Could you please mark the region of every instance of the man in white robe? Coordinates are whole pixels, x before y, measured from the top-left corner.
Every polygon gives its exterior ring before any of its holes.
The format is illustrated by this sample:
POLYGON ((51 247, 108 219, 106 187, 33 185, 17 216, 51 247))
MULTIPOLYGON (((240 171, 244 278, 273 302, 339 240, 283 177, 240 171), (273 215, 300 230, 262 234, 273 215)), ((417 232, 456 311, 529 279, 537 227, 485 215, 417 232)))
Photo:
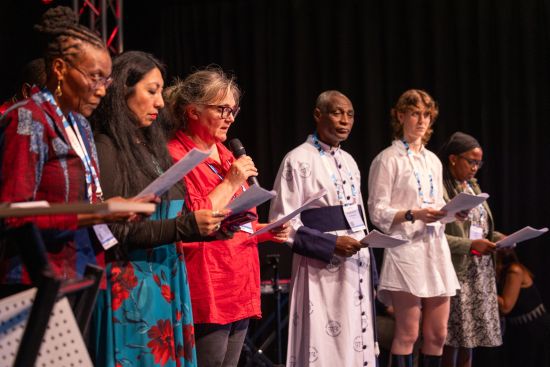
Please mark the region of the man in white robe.
POLYGON ((270 212, 270 221, 278 219, 298 208, 309 198, 323 189, 327 189, 327 194, 311 203, 309 208, 290 221, 292 228, 289 243, 294 252, 292 271, 290 316, 287 360, 287 367, 321 366, 332 367, 376 366, 377 346, 375 332, 373 302, 373 272, 375 268, 369 249, 362 246, 359 241, 365 236, 366 223, 360 185, 360 173, 354 158, 340 148, 340 143, 348 138, 354 122, 354 111, 351 101, 339 91, 326 91, 319 95, 314 112, 316 132, 308 137, 307 141, 287 154, 281 164, 274 186, 278 194, 272 201, 270 212))

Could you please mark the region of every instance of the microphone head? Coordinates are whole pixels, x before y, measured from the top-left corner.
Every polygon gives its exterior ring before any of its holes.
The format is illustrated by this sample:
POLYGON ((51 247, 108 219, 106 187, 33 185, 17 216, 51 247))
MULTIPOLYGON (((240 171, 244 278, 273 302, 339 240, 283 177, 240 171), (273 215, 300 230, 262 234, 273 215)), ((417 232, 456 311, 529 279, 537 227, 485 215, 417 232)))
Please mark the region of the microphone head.
POLYGON ((246 152, 244 147, 241 142, 238 138, 235 138, 230 140, 228 144, 230 149, 235 157, 235 158, 239 158, 241 156, 246 154, 246 152))

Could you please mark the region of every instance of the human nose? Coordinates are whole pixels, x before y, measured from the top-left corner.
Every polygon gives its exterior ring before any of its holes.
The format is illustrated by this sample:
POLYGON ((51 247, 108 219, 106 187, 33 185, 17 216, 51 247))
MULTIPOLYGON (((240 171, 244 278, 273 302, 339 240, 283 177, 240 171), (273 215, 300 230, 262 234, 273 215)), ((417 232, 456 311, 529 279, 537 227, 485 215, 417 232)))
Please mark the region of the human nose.
POLYGON ((235 117, 233 113, 228 113, 226 118, 224 119, 227 121, 231 123, 233 123, 235 121, 235 117))
POLYGON ((101 84, 100 86, 95 89, 95 94, 100 97, 102 98, 106 95, 107 89, 107 87, 105 85, 101 84))
POLYGON ((164 106, 164 101, 162 96, 160 94, 155 100, 155 107, 158 109, 162 109, 164 106))

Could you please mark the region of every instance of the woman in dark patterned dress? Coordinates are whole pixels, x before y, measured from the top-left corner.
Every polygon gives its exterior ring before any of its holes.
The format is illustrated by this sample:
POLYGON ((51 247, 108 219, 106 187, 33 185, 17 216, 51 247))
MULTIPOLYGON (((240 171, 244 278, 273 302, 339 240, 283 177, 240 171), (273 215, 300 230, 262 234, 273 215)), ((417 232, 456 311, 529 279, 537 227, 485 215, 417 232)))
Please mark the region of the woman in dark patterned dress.
MULTIPOLYGON (((471 210, 466 220, 446 224, 446 233, 451 252, 453 262, 461 287, 457 295, 451 298, 450 313, 446 343, 444 350, 443 366, 469 367, 472 363, 472 349, 478 347, 495 347, 502 344, 500 328, 495 275, 495 264, 494 260, 495 242, 504 236, 494 230, 493 218, 488 204, 485 202, 471 210)), ((479 143, 471 136, 457 131, 448 140, 442 148, 439 155, 443 165, 444 174, 445 200, 449 201, 459 193, 463 192, 474 195, 482 192, 474 176, 482 165, 483 152, 479 143)))

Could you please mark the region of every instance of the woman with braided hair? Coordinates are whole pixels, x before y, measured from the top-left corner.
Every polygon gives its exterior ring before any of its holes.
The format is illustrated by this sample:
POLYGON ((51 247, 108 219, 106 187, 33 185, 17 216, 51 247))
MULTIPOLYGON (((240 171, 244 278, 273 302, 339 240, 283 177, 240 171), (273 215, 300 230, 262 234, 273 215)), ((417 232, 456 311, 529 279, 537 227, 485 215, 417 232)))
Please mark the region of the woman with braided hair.
MULTIPOLYGON (((111 82, 111 58, 105 46, 97 36, 87 28, 78 24, 76 15, 67 7, 57 7, 48 10, 35 28, 44 38, 45 46, 46 86, 42 89, 34 88, 29 98, 14 105, 7 111, 0 121, 0 202, 16 202, 45 200, 51 203, 86 202, 94 203, 103 200, 98 174, 97 156, 90 127, 86 119, 98 105, 111 82)), ((7 226, 17 226, 29 221, 33 222, 40 228, 56 229, 55 235, 47 245, 47 254, 52 269, 57 276, 67 280, 82 275, 87 263, 103 265, 102 233, 109 235, 104 222, 115 220, 128 219, 130 215, 78 214, 12 219, 6 220, 7 226)), ((5 253, 0 266, 0 273, 4 283, 29 284, 29 279, 17 257, 5 253)))

